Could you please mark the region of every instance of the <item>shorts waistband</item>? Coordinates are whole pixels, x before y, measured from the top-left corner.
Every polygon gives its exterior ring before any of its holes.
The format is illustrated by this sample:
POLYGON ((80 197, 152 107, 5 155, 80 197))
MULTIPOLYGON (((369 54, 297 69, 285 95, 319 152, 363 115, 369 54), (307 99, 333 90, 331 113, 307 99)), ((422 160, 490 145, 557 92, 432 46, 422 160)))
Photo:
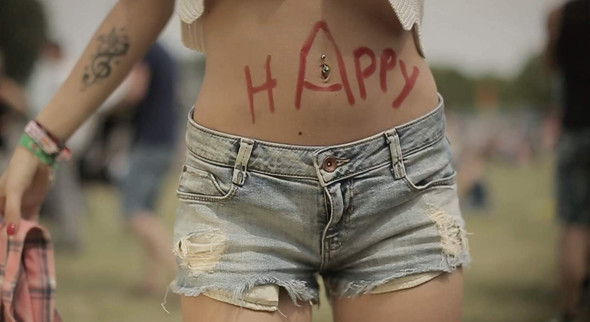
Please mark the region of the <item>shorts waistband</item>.
POLYGON ((322 146, 295 145, 273 142, 229 134, 204 127, 193 120, 194 107, 189 111, 186 138, 187 148, 192 155, 215 164, 234 168, 234 183, 243 183, 248 170, 272 175, 319 180, 323 186, 382 166, 387 163, 391 163, 396 177, 404 177, 403 158, 444 138, 446 129, 443 98, 439 94, 439 102, 437 107, 428 113, 414 120, 362 139, 342 144, 322 146))

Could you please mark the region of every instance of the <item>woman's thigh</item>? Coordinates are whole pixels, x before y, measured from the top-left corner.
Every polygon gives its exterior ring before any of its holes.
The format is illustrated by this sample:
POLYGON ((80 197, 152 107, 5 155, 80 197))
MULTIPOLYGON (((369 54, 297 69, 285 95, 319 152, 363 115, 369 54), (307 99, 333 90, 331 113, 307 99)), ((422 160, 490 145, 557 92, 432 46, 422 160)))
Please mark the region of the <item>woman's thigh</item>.
POLYGON ((333 307, 335 322, 356 322, 360 321, 383 322, 397 321, 408 322, 416 321, 441 322, 450 322, 461 321, 463 292, 463 279, 461 269, 451 273, 445 273, 428 282, 416 287, 403 290, 379 294, 367 294, 352 298, 333 298, 333 307))
POLYGON ((278 311, 273 312, 257 311, 241 307, 212 299, 204 295, 201 295, 196 297, 182 296, 182 313, 184 322, 311 322, 311 304, 307 303, 299 303, 300 306, 295 306, 288 294, 282 287, 280 290, 278 311))

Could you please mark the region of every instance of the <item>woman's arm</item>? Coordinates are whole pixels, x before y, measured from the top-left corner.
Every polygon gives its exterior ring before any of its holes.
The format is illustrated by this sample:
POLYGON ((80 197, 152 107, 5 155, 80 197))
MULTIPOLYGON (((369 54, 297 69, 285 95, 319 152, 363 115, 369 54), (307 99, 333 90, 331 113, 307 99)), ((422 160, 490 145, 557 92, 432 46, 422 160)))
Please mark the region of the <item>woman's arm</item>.
MULTIPOLYGON (((152 44, 169 19, 174 9, 174 0, 120 0, 101 24, 85 51, 68 78, 46 108, 37 116, 37 121, 51 133, 65 141, 98 107, 121 81, 152 44)), ((17 231, 20 218, 35 219, 38 215, 41 204, 47 194, 52 176, 52 168, 42 163, 40 159, 26 148, 20 146, 15 149, 8 167, 0 178, 0 215, 5 216, 0 231, 4 229, 10 235, 17 231)))
POLYGON ((152 44, 168 21, 174 9, 174 0, 120 0, 111 11, 95 33, 82 56, 65 82, 45 109, 38 115, 37 120, 51 133, 63 140, 67 139, 98 107, 119 84, 152 44))

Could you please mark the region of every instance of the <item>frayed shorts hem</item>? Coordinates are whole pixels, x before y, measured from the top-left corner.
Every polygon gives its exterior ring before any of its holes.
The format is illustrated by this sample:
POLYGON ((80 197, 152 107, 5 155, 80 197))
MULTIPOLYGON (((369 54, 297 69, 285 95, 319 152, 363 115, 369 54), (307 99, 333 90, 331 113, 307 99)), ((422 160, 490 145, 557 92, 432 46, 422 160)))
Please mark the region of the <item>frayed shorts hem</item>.
POLYGON ((356 280, 338 279, 338 281, 333 282, 331 286, 326 288, 329 300, 333 297, 340 298, 346 298, 351 299, 366 294, 381 294, 409 289, 426 283, 445 273, 452 273, 461 268, 469 266, 471 260, 467 256, 462 263, 455 265, 442 265, 439 267, 426 267, 404 271, 394 274, 379 280, 356 280))
MULTIPOLYGON (((279 288, 283 286, 289 294, 295 305, 300 306, 299 302, 305 302, 320 306, 319 296, 308 289, 301 289, 301 285, 293 285, 289 282, 281 282, 277 284, 254 285, 247 289, 248 286, 231 289, 221 289, 214 286, 194 287, 171 285, 171 291, 179 295, 192 296, 204 295, 212 299, 229 304, 256 311, 274 312, 279 310, 279 288)), ((330 303, 333 295, 338 298, 352 298, 367 294, 381 294, 404 290, 416 287, 426 283, 445 273, 453 273, 457 268, 467 266, 469 261, 464 264, 453 267, 441 267, 434 270, 409 271, 399 273, 377 281, 353 281, 339 280, 332 291, 331 287, 327 287, 328 299, 330 303)))
POLYGON ((286 290, 294 304, 297 306, 301 306, 300 302, 307 302, 313 305, 319 303, 319 295, 310 290, 305 287, 304 282, 298 281, 274 281, 269 284, 259 285, 249 285, 239 286, 233 289, 227 289, 214 286, 209 286, 195 287, 185 286, 171 285, 170 289, 174 293, 187 296, 195 296, 204 295, 212 299, 237 306, 257 311, 261 311, 274 312, 278 310, 279 302, 279 288, 282 287, 286 290))

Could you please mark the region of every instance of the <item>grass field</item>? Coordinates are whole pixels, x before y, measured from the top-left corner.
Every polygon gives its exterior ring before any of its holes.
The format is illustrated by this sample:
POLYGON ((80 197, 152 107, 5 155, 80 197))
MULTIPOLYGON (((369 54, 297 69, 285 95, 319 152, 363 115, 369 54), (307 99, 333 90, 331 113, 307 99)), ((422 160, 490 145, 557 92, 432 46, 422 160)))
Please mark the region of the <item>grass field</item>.
MULTIPOLYGON (((552 180, 552 162, 546 159, 525 167, 498 165, 489 165, 489 181, 492 198, 492 208, 484 213, 464 212, 468 225, 473 264, 465 273, 465 290, 464 321, 482 322, 493 321, 509 322, 544 321, 551 317, 556 304, 554 259, 557 228, 553 219, 554 207, 552 180)), ((78 254, 57 253, 58 286, 58 306, 66 322, 121 321, 131 322, 148 321, 180 321, 180 307, 176 296, 169 295, 168 315, 160 306, 161 298, 147 297, 138 297, 129 292, 137 279, 142 257, 138 245, 125 230, 120 221, 116 192, 106 186, 91 186, 86 189, 89 211, 83 221, 85 239, 83 251, 78 254)), ((173 189, 167 189, 160 207, 167 224, 172 227, 176 202, 173 189)), ((328 305, 322 305, 322 310, 314 312, 314 322, 332 321, 328 305)), ((170 185, 174 185, 176 178, 171 176, 170 185)))

